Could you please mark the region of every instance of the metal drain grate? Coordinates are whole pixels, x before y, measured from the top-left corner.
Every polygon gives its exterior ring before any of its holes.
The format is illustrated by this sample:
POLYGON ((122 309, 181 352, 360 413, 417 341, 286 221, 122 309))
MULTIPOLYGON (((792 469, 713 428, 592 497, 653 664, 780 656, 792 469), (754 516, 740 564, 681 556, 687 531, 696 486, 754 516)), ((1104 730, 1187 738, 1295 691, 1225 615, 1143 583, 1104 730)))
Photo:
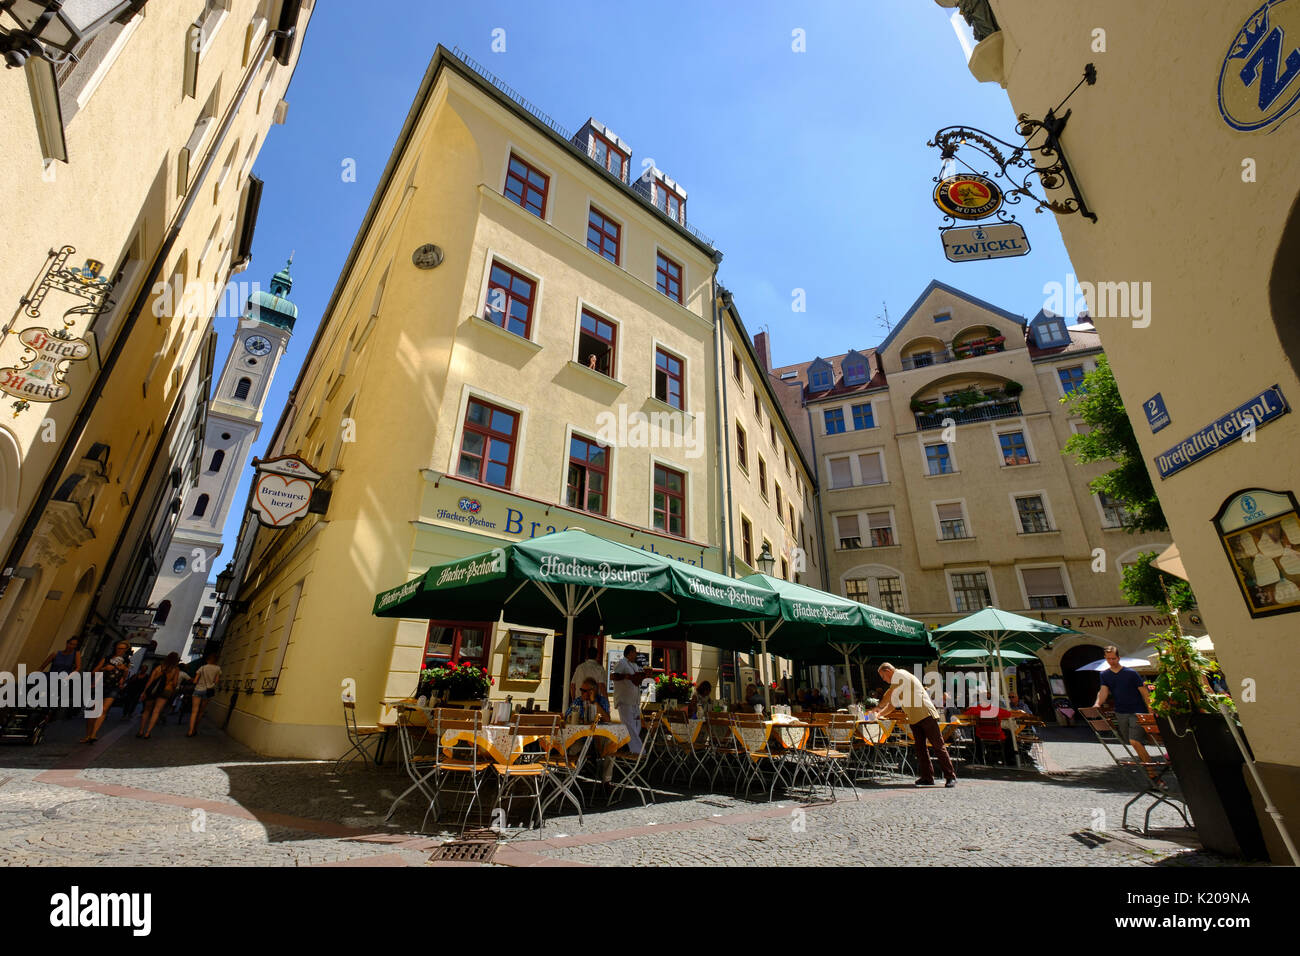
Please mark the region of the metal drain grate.
POLYGON ((458 839, 447 842, 436 848, 430 857, 430 862, 490 862, 494 856, 497 846, 497 833, 489 831, 471 831, 458 839))

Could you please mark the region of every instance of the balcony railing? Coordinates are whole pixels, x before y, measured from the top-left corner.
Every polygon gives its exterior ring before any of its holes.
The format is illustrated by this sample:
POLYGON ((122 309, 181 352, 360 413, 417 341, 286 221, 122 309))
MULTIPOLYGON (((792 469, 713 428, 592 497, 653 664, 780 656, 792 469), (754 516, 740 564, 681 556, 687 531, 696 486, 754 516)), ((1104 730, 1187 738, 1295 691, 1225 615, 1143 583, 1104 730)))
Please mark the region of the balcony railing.
POLYGON ((902 358, 901 363, 903 370, 909 370, 943 364, 983 355, 1005 351, 1005 342, 970 346, 961 346, 956 350, 948 349, 917 354, 902 358))
POLYGON ((951 419, 956 425, 983 422, 1022 415, 1019 400, 1006 400, 972 407, 939 409, 931 413, 915 413, 916 426, 918 431, 942 428, 946 420, 951 419))

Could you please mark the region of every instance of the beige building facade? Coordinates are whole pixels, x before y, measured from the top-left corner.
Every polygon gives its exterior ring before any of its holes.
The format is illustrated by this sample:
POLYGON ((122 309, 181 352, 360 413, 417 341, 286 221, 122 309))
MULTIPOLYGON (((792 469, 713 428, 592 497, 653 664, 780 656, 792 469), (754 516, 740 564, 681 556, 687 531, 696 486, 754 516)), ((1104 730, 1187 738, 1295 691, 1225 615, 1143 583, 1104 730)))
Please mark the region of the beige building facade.
MULTIPOLYGON (((545 630, 506 621, 440 621, 379 619, 371 615, 374 595, 441 562, 571 527, 718 571, 731 566, 723 463, 715 434, 724 348, 743 353, 748 338, 735 319, 723 334, 715 308, 718 252, 685 222, 686 189, 656 168, 633 180, 631 146, 595 118, 571 136, 533 113, 473 63, 440 47, 431 63, 339 280, 268 453, 300 455, 328 477, 329 507, 283 531, 246 527, 238 548, 238 600, 248 606, 224 627, 223 665, 229 689, 239 689, 229 730, 264 753, 335 756, 343 740, 338 693, 347 680, 370 717, 392 718, 379 701, 413 694, 422 667, 439 660, 473 661, 497 681, 492 696, 562 707, 571 669, 593 648, 602 659, 620 647, 603 633, 577 634, 572 649, 545 630), (541 644, 538 667, 518 665, 541 644)), ((786 429, 773 447, 768 418, 776 402, 765 392, 762 425, 752 426, 772 469, 772 489, 741 500, 764 537, 795 573, 781 531, 792 507, 807 521, 810 478, 786 429)), ((718 654, 661 633, 636 642, 654 665, 716 682, 723 676, 718 654)))
POLYGON ((1122 568, 1142 552, 1164 550, 1168 537, 1128 533, 1122 507, 1089 491, 1088 482, 1106 470, 1102 464, 1081 466, 1060 451, 1070 436, 1083 426, 1060 401, 1094 367, 1101 345, 1092 325, 1041 313, 1031 321, 936 280, 929 285, 879 346, 773 370, 778 381, 801 386, 811 457, 817 462, 829 591, 939 625, 989 605, 1076 627, 1088 636, 1065 638, 1040 655, 1045 667, 1030 695, 1050 715, 1048 676, 1060 675, 1079 705, 1097 684, 1077 677, 1073 668, 1101 657, 1104 644, 1113 643, 1127 656, 1146 656, 1145 640, 1169 623, 1153 609, 1129 607, 1119 590, 1122 568))
MULTIPOLYGON (((1183 4, 1102 0, 1084 5, 991 0, 997 30, 977 46, 969 64, 977 79, 1000 83, 1009 95, 1008 128, 1020 111, 1036 115, 1072 90, 1091 61, 1098 79, 1075 93, 1062 145, 1096 223, 1069 214, 1056 218, 1080 282, 1094 285, 1094 316, 1173 534, 1265 781, 1295 836, 1300 813, 1300 742, 1285 730, 1294 724, 1300 659, 1293 644, 1300 601, 1300 563, 1288 556, 1300 542, 1300 525, 1292 512, 1300 476, 1300 419, 1290 411, 1300 392, 1300 196, 1300 72, 1291 68, 1300 55, 1300 4, 1293 0, 1242 0, 1198 5, 1192 23, 1183 4), (1139 411, 1155 398, 1164 415, 1150 421, 1139 411), (1241 407, 1256 422, 1253 431, 1233 412, 1241 407)), ((1278 840, 1274 859, 1286 859, 1278 840)))
POLYGON ((195 0, 150 4, 88 39, 77 51, 79 58, 53 70, 37 59, 0 77, 0 114, 15 121, 1 162, 10 212, 0 243, 0 296, 13 305, 0 340, 0 377, 6 414, 0 424, 0 546, 7 555, 0 606, 0 668, 36 664, 67 639, 97 625, 116 635, 114 599, 129 590, 147 599, 149 582, 124 565, 143 535, 163 533, 154 513, 194 471, 186 466, 203 418, 212 361, 211 322, 228 278, 246 265, 261 185, 249 172, 270 127, 286 115, 283 100, 313 4, 296 0, 195 0))

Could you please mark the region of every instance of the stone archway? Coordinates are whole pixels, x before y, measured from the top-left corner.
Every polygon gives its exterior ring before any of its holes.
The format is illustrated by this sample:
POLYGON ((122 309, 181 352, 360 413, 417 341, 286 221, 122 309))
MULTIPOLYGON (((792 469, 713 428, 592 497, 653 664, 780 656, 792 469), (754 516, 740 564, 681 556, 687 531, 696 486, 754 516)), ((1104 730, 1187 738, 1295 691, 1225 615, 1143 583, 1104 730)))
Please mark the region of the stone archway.
POLYGON ((1060 662, 1060 671, 1072 704, 1077 709, 1081 707, 1090 707, 1095 703, 1100 684, 1100 673, 1091 671, 1079 672, 1078 667, 1104 658, 1103 646, 1085 642, 1063 652, 1060 662))

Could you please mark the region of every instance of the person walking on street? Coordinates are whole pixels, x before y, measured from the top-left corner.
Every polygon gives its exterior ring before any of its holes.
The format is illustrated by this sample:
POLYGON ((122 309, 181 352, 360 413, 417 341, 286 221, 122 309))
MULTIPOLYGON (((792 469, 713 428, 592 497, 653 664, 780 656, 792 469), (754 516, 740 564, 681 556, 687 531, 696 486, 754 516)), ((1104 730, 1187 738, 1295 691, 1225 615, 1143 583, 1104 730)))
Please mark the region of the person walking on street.
POLYGON ((1100 672, 1101 683, 1094 707, 1099 708, 1113 697, 1115 723, 1121 737, 1129 741, 1142 763, 1150 763, 1151 759, 1145 747, 1146 736, 1136 715, 1149 713, 1149 692, 1142 677, 1132 668, 1121 666, 1118 648, 1114 645, 1109 645, 1103 651, 1108 667, 1100 672))
POLYGON ((89 708, 86 712, 86 736, 82 738, 81 743, 94 743, 98 738, 98 733, 116 699, 123 695, 130 673, 131 651, 129 641, 117 641, 112 652, 91 673, 104 673, 103 696, 99 713, 93 716, 89 708))
POLYGON ((880 665, 878 673, 890 685, 882 698, 882 706, 877 717, 887 718, 893 713, 900 710, 906 715, 913 734, 919 777, 914 784, 919 787, 935 785, 933 768, 929 751, 933 751, 945 779, 945 788, 955 787, 957 779, 954 767, 943 741, 938 719, 939 712, 926 689, 914 674, 897 668, 887 662, 880 665))
POLYGON ((194 737, 197 733, 197 727, 210 700, 214 697, 221 678, 221 667, 217 664, 218 654, 215 650, 207 653, 204 663, 197 671, 195 676, 190 713, 190 724, 187 736, 194 737))
POLYGON ((179 689, 182 680, 185 676, 180 667, 179 653, 171 652, 163 662, 155 666, 146 683, 144 690, 145 705, 142 713, 140 730, 136 736, 140 738, 149 739, 167 704, 179 689))

